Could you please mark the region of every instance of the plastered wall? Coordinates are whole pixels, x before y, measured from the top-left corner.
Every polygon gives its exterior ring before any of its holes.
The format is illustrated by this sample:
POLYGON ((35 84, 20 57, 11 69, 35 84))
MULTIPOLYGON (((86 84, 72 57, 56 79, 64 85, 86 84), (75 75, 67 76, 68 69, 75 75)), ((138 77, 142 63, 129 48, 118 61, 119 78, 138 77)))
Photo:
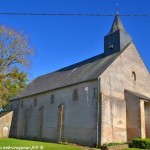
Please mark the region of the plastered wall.
POLYGON ((149 73, 134 45, 135 44, 130 44, 122 53, 106 70, 100 77, 101 80, 100 91, 103 95, 102 100, 102 108, 101 112, 107 112, 106 115, 102 114, 102 125, 101 143, 125 141, 127 140, 126 123, 126 106, 125 95, 124 91, 127 90, 134 91, 150 97, 150 78, 149 73), (118 109, 116 114, 116 100, 118 102, 117 103, 121 103, 122 108, 120 114, 118 109), (136 74, 136 81, 134 81, 132 77, 132 74, 133 70, 136 74), (117 138, 118 133, 120 138, 117 138), (112 118, 116 118, 113 120, 112 122, 112 118), (120 121, 118 121, 119 119, 120 118, 120 121), (122 124, 119 123, 122 122, 122 124))
MULTIPOLYGON (((59 130, 58 132, 59 125, 58 121, 59 119, 58 112, 60 104, 64 106, 63 126, 62 133, 62 140, 68 142, 76 143, 84 145, 96 145, 96 135, 97 107, 97 97, 94 97, 94 91, 93 89, 97 88, 97 81, 90 82, 84 83, 66 88, 64 88, 57 90, 21 99, 18 107, 19 111, 17 129, 17 138, 33 139, 40 140, 50 141, 54 142, 58 142, 59 138, 59 130), (74 89, 78 89, 78 100, 73 100, 73 97, 72 97, 74 89), (51 95, 55 95, 53 101, 51 99, 51 95), (35 101, 36 98, 36 103, 35 101)), ((11 101, 11 104, 15 106, 17 105, 15 101, 11 101)))

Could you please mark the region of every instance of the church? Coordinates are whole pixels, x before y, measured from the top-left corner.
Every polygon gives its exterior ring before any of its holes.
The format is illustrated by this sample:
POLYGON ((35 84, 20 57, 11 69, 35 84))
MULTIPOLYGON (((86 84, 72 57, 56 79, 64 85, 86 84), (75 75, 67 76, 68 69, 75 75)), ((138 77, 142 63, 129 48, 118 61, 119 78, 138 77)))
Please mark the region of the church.
POLYGON ((38 77, 25 87, 26 88, 10 100, 10 112, 12 112, 11 125, 6 127, 5 121, 0 127, 1 138, 3 135, 3 128, 8 128, 8 136, 23 139, 29 139, 42 141, 59 142, 67 142, 90 146, 113 142, 121 142, 132 141, 133 138, 138 137, 143 138, 150 137, 150 74, 138 52, 134 44, 130 35, 126 31, 118 14, 116 14, 111 28, 108 34, 104 38, 104 52, 98 55, 69 66, 48 74, 38 77))

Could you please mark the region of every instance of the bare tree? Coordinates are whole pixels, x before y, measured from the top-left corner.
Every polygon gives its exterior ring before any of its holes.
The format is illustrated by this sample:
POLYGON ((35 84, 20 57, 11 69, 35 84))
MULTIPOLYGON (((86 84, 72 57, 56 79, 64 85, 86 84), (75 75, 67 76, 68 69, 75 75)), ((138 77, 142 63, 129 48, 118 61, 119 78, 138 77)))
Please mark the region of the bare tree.
POLYGON ((26 75, 22 68, 29 65, 30 63, 30 55, 33 54, 33 49, 27 37, 27 35, 22 32, 19 32, 11 28, 9 28, 5 26, 0 26, 0 107, 7 104, 7 102, 8 98, 14 94, 16 94, 20 89, 24 87, 22 82, 20 87, 19 85, 22 80, 23 80, 25 85, 25 81, 26 75), (14 90, 13 94, 12 93, 13 85, 14 87, 17 85, 19 87, 14 90), (8 93, 10 92, 11 94, 8 93))

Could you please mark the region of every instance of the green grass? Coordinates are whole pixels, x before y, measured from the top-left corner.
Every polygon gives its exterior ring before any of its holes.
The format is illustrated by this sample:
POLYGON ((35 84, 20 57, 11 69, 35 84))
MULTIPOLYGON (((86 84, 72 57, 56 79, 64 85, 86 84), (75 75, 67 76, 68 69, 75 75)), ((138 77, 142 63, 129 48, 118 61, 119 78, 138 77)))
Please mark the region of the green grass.
POLYGON ((138 148, 124 148, 126 149, 121 149, 124 150, 142 150, 138 148))
POLYGON ((81 147, 70 145, 57 144, 45 142, 30 141, 26 140, 21 140, 8 138, 6 139, 0 139, 0 150, 6 150, 5 146, 6 147, 8 148, 6 149, 13 150, 11 149, 16 150, 84 150, 81 147), (17 147, 20 147, 20 149, 17 149, 17 147))

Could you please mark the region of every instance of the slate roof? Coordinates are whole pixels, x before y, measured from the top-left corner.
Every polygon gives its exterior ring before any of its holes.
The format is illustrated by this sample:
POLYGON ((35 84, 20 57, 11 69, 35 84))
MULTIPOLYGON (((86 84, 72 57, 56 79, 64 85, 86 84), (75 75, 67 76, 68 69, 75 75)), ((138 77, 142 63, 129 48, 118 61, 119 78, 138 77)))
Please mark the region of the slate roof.
POLYGON ((39 93, 40 93, 56 89, 67 86, 92 80, 96 80, 113 61, 114 60, 115 60, 117 56, 119 56, 121 52, 119 52, 114 54, 107 56, 106 57, 104 53, 85 60, 80 62, 64 68, 48 74, 38 77, 34 80, 28 85, 26 87, 23 91, 19 92, 18 95, 17 95, 11 99, 10 100, 18 99, 24 97, 25 97, 39 93))
MULTIPOLYGON (((131 41, 127 43, 126 43, 122 49, 118 52, 116 53, 114 50, 113 54, 106 55, 108 54, 106 53, 104 53, 85 60, 67 67, 61 69, 56 71, 39 77, 34 80, 28 85, 26 87, 23 91, 19 92, 18 95, 9 100, 19 99, 20 98, 29 96, 48 91, 64 87, 80 83, 85 82, 92 80, 98 80, 98 78, 113 61, 130 45, 132 41, 131 41)), ((112 27, 110 32, 113 32, 117 30, 124 30, 124 28, 118 14, 115 17, 112 27)))
POLYGON ((109 33, 116 32, 114 31, 120 30, 125 31, 125 29, 120 18, 118 14, 116 14, 115 18, 110 31, 109 33))
POLYGON ((141 99, 147 100, 150 101, 150 98, 142 94, 135 92, 127 90, 124 91, 131 93, 129 94, 132 94, 141 99))

